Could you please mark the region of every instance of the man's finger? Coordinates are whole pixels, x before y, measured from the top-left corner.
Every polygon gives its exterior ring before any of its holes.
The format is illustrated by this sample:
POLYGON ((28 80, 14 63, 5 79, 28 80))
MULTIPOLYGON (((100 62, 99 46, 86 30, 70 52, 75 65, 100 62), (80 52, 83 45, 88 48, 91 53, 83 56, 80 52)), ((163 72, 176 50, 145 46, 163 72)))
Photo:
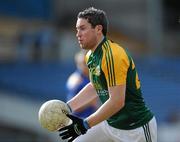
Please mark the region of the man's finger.
POLYGON ((64 131, 60 133, 59 136, 61 136, 61 137, 69 134, 69 131, 64 131))
POLYGON ((70 124, 69 126, 64 126, 66 127, 61 128, 58 130, 59 132, 68 130, 70 128, 70 124))
POLYGON ((67 139, 71 137, 73 137, 69 134, 65 134, 67 135, 64 135, 60 138, 64 139, 67 139))
POLYGON ((75 138, 73 136, 72 138, 68 140, 68 142, 72 142, 75 138))

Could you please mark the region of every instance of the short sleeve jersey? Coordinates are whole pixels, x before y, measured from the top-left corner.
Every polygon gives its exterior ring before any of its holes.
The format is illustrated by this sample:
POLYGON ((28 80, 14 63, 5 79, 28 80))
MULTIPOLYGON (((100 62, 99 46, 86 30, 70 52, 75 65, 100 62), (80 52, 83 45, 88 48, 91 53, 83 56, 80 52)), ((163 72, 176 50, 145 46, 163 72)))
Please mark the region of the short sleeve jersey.
POLYGON ((101 43, 98 46, 94 52, 89 51, 86 56, 86 62, 89 68, 90 75, 90 79, 94 87, 101 102, 103 103, 107 101, 109 97, 109 93, 108 88, 114 86, 127 84, 126 85, 125 104, 123 108, 107 120, 108 124, 116 128, 123 129, 127 130, 136 128, 141 126, 147 123, 153 116, 152 112, 148 108, 145 104, 144 100, 142 96, 140 83, 136 69, 132 58, 128 52, 123 48, 117 44, 109 40, 105 37, 101 43))

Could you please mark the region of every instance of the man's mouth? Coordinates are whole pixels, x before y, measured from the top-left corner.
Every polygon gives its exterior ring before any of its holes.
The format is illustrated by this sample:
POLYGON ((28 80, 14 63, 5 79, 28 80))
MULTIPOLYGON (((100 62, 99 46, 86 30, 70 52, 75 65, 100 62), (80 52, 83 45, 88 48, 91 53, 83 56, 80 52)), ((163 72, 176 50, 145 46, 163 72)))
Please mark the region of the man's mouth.
POLYGON ((78 40, 78 41, 81 45, 82 41, 82 40, 78 40))

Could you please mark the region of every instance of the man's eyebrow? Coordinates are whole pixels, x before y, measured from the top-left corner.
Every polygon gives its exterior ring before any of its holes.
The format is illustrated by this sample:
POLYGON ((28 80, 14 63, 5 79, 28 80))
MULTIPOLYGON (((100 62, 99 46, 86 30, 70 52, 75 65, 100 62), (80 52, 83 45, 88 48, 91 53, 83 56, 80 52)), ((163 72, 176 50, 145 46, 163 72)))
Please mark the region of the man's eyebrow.
POLYGON ((76 26, 76 30, 78 28, 82 28, 86 26, 84 25, 79 25, 81 26, 76 26))

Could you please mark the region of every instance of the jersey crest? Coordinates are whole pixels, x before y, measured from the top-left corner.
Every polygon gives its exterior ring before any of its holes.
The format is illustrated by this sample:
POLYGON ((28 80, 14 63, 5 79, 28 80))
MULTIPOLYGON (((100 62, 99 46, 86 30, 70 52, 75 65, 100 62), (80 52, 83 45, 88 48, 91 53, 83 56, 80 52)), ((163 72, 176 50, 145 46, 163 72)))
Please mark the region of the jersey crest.
POLYGON ((93 74, 97 76, 100 76, 101 72, 100 71, 100 66, 98 65, 94 70, 93 74))

